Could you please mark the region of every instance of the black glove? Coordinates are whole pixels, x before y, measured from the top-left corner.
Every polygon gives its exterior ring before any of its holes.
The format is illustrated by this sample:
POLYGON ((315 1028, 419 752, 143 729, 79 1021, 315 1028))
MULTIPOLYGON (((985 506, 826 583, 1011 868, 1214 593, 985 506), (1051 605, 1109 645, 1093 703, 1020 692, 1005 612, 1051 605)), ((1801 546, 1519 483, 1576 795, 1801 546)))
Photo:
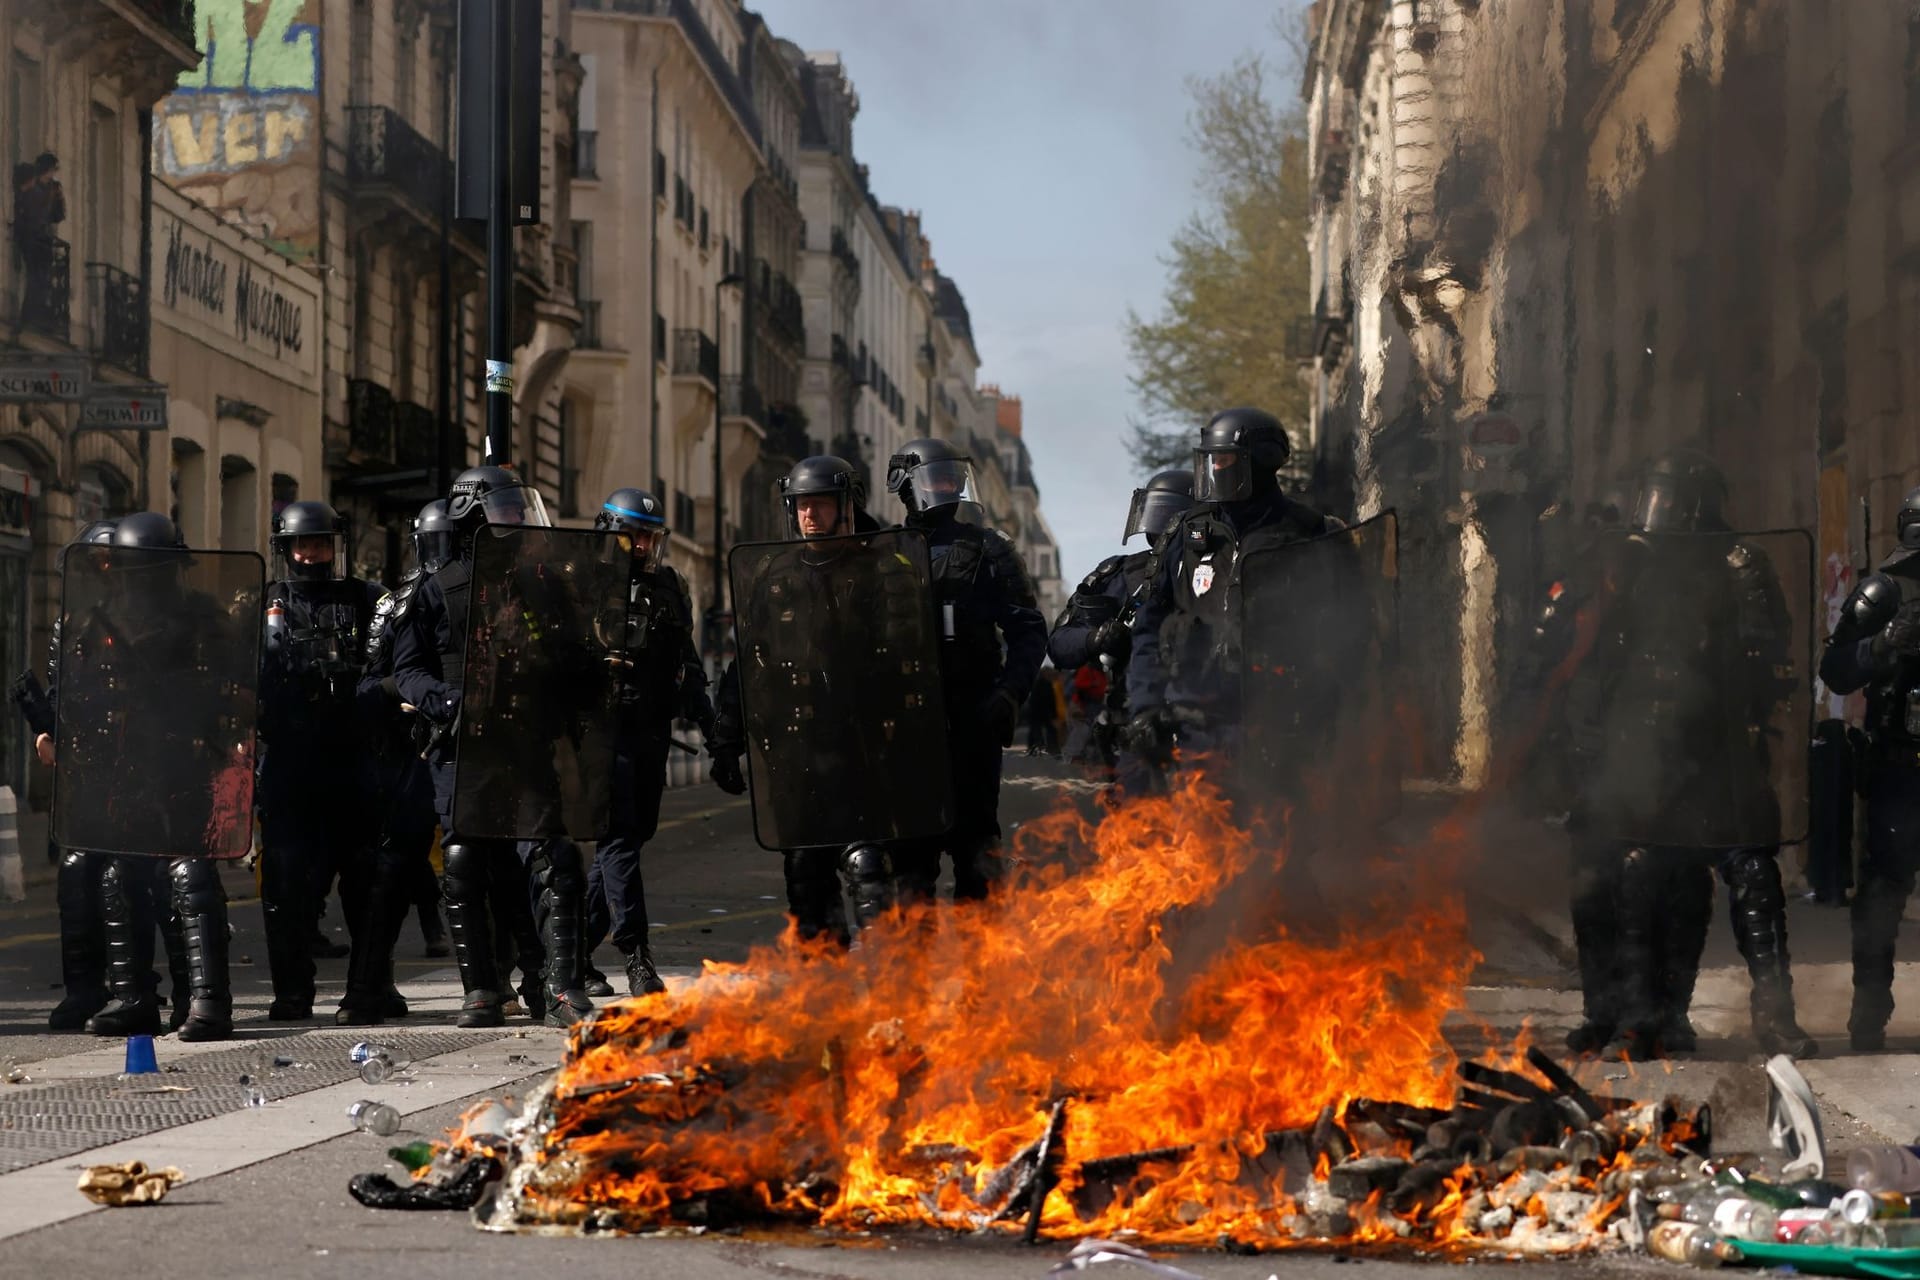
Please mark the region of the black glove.
POLYGON ((1881 633, 1888 649, 1902 656, 1920 656, 1920 611, 1912 605, 1903 605, 1881 633))
POLYGON ((1145 708, 1134 715, 1127 728, 1127 741, 1134 751, 1156 766, 1163 767, 1171 763, 1176 725, 1171 713, 1163 706, 1145 708))
POLYGON ((1132 638, 1131 629, 1119 619, 1112 619, 1100 624, 1089 636, 1089 647, 1095 653, 1119 662, 1130 656, 1132 638))
POLYGON ((989 734, 1003 747, 1012 746, 1020 711, 1020 704, 1013 694, 1001 687, 988 697, 982 706, 980 714, 982 724, 989 734))
POLYGON ((731 795, 740 795, 747 791, 747 782, 741 768, 741 758, 738 752, 725 750, 714 751, 710 748, 712 759, 711 774, 713 782, 724 792, 731 795))

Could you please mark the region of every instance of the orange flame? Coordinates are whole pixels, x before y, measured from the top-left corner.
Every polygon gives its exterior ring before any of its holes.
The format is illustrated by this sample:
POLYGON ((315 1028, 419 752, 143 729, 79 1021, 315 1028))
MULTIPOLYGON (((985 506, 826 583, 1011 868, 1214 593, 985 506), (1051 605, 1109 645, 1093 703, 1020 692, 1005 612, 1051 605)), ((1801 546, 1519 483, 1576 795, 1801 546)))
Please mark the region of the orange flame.
MULTIPOLYGON (((1380 900, 1348 919, 1276 924, 1290 889, 1283 858, 1231 821, 1229 805, 1197 774, 1165 796, 1138 799, 1093 821, 1068 810, 1021 831, 1018 885, 985 908, 892 911, 845 954, 788 935, 740 965, 711 964, 688 991, 613 1005, 576 1035, 535 1126, 511 1196, 518 1221, 634 1229, 665 1224, 702 1197, 846 1227, 910 1223, 967 1228, 1027 1214, 1036 1152, 1054 1099, 1069 1098, 1039 1223, 1049 1236, 1134 1232, 1153 1242, 1286 1241, 1317 1213, 1312 1175, 1327 1153, 1284 1141, 1363 1096, 1441 1107, 1452 1101, 1454 1054, 1441 1033, 1478 958, 1467 939, 1464 905, 1433 857, 1383 861, 1369 880, 1380 900), (1100 1160, 1152 1153, 1107 1169, 1100 1160)), ((1464 1172, 1420 1218, 1440 1240, 1458 1231, 1464 1172)), ((1364 1237, 1371 1209, 1353 1211, 1364 1237)))

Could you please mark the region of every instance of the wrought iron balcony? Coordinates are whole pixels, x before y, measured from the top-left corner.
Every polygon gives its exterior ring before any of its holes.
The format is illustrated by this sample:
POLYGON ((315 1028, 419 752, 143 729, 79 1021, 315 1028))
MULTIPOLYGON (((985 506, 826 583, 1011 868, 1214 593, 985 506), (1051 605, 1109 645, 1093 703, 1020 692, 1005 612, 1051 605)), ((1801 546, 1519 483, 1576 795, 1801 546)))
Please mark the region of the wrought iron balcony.
POLYGON ((576 346, 582 349, 596 350, 603 348, 603 339, 601 331, 601 301, 597 300, 581 300, 577 303, 582 315, 582 321, 576 339, 576 346))
POLYGON ((721 380, 720 394, 723 414, 727 416, 746 418, 764 427, 766 423, 766 411, 764 398, 758 386, 741 375, 728 375, 721 380))
POLYGON ((577 179, 596 180, 600 177, 597 167, 597 130, 574 130, 572 149, 572 176, 577 179))
POLYGON ((831 336, 830 351, 830 362, 835 366, 843 370, 847 369, 850 363, 850 355, 844 339, 841 335, 835 334, 831 336))
POLYGON ((397 402, 393 408, 393 416, 396 463, 403 468, 434 468, 437 464, 437 416, 431 409, 411 402, 397 402))
POLYGON ((719 379, 719 357, 718 348, 713 339, 698 329, 677 329, 674 334, 674 345, 672 371, 675 376, 697 376, 717 386, 719 379))
POLYGON ((349 442, 351 452, 364 461, 392 462, 395 448, 395 400, 387 388, 365 379, 352 379, 348 385, 348 408, 349 442))
POLYGON ((656 197, 663 199, 667 196, 668 191, 666 158, 663 152, 655 149, 653 159, 653 191, 656 197))
POLYGON ((861 272, 860 261, 851 248, 849 241, 842 230, 836 228, 832 231, 830 243, 831 252, 836 261, 858 282, 861 272))
POLYGON ((698 211, 696 237, 699 249, 704 252, 710 248, 709 229, 709 215, 706 206, 699 206, 698 211))
POLYGON ((653 349, 656 362, 663 364, 667 363, 668 349, 667 327, 664 317, 657 311, 654 316, 653 331, 653 349))
POLYGON ((86 264, 89 291, 90 351, 100 359, 135 374, 145 374, 147 370, 148 307, 143 282, 137 277, 108 263, 90 262, 86 264))
POLYGON ((71 247, 57 236, 20 244, 21 280, 17 318, 19 325, 64 342, 69 339, 71 304, 71 247))
MULTIPOLYGON (((437 231, 444 204, 450 197, 454 165, 446 153, 414 128, 393 109, 380 106, 349 107, 349 178, 373 194, 387 197, 422 226, 437 231)), ((483 252, 485 246, 473 224, 455 221, 453 235, 483 252)))

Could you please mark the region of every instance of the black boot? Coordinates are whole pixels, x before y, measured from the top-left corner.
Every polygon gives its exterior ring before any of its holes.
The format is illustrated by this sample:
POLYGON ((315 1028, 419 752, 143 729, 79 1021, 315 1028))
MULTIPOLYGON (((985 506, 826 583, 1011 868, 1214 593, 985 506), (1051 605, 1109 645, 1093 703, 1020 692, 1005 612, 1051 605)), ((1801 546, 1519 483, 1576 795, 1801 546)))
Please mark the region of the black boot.
POLYGON ((153 931, 150 868, 136 859, 108 858, 100 880, 103 930, 106 942, 108 987, 111 1001, 84 1024, 87 1032, 96 1036, 115 1037, 162 1034, 158 1003, 148 984, 153 931), (137 887, 132 881, 136 875, 150 878, 137 887))
POLYGON ((1897 940, 1907 900, 1915 885, 1913 876, 1884 875, 1863 867, 1863 877, 1851 903, 1853 992, 1849 1020, 1850 1045, 1856 1052, 1875 1052, 1885 1049, 1885 1031, 1894 1009, 1893 984, 1897 940))
POLYGON ((176 860, 171 867, 174 911, 179 917, 186 944, 192 995, 188 1018, 176 1033, 182 1041, 228 1040, 233 1034, 232 1005, 228 960, 230 939, 225 892, 214 865, 205 859, 176 860))
POLYGON ((167 1029, 178 1032, 190 1016, 192 993, 191 968, 183 926, 169 903, 167 910, 158 914, 160 936, 167 954, 170 979, 170 1004, 167 1029))
POLYGON ((639 948, 626 954, 626 969, 630 995, 637 996, 661 993, 667 989, 664 981, 658 973, 647 945, 643 943, 639 948))
POLYGON ((394 953, 410 907, 402 895, 403 886, 393 869, 375 863, 367 868, 372 890, 358 896, 356 903, 362 917, 350 930, 353 939, 345 989, 335 1018, 337 1026, 377 1026, 389 1016, 398 999, 399 1016, 405 1016, 406 1007, 394 987, 394 953))
POLYGON ((107 986, 107 957, 99 885, 100 862, 85 852, 67 851, 58 863, 56 894, 59 922, 64 997, 49 1016, 49 1029, 58 1032, 83 1030, 88 1019, 105 1007, 110 998, 107 986))
POLYGON ((1611 845, 1587 841, 1574 844, 1570 906, 1583 1003, 1583 1023, 1566 1035, 1567 1048, 1577 1054, 1598 1054, 1611 1042, 1619 1026, 1622 999, 1619 957, 1616 936, 1619 908, 1622 851, 1611 845))
POLYGON ((1666 909, 1660 898, 1670 875, 1664 861, 1679 854, 1673 850, 1638 847, 1627 850, 1620 863, 1616 944, 1620 1038, 1627 1056, 1635 1060, 1650 1060, 1665 1057, 1664 1025, 1666 1007, 1657 915, 1666 909))
POLYGON ((799 936, 806 940, 825 938, 844 948, 848 943, 849 937, 833 853, 826 849, 796 849, 783 852, 783 871, 789 915, 799 936))
POLYGON ((275 842, 266 848, 262 869, 262 912, 267 954, 274 996, 267 1018, 275 1022, 311 1020, 316 989, 315 944, 315 909, 311 895, 311 877, 289 845, 275 842))
POLYGON ((1752 985, 1750 1005, 1753 1031, 1763 1054, 1808 1057, 1818 1053, 1817 1043, 1796 1023, 1787 939, 1784 890, 1772 850, 1734 850, 1723 863, 1723 875, 1729 887, 1732 922, 1738 948, 1747 964, 1752 985))
POLYGON ((546 1025, 565 1027, 577 1023, 592 1011, 592 1002, 584 989, 585 877, 578 848, 562 838, 544 841, 533 854, 533 867, 541 893, 535 914, 546 954, 542 988, 546 1025))
POLYGON ((1687 858, 1674 863, 1674 874, 1664 898, 1668 908, 1658 936, 1662 981, 1663 1014, 1660 1033, 1667 1051, 1674 1053, 1695 1053, 1699 1040, 1688 1015, 1711 922, 1714 885, 1711 865, 1687 858))
POLYGON ((488 916, 486 851, 483 847, 453 841, 444 846, 444 907, 448 936, 466 995, 455 1025, 462 1027, 492 1027, 504 1025, 502 988, 488 916))

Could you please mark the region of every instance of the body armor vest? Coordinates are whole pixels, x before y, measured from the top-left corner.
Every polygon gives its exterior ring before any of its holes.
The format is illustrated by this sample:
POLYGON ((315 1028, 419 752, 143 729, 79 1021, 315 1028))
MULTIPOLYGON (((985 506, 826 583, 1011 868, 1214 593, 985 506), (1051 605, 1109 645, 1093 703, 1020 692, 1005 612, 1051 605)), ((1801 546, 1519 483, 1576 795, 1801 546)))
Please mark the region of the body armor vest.
POLYGON ((465 650, 468 632, 471 579, 470 562, 459 560, 449 564, 434 574, 442 589, 447 618, 446 637, 440 652, 442 682, 451 689, 464 689, 465 650))

